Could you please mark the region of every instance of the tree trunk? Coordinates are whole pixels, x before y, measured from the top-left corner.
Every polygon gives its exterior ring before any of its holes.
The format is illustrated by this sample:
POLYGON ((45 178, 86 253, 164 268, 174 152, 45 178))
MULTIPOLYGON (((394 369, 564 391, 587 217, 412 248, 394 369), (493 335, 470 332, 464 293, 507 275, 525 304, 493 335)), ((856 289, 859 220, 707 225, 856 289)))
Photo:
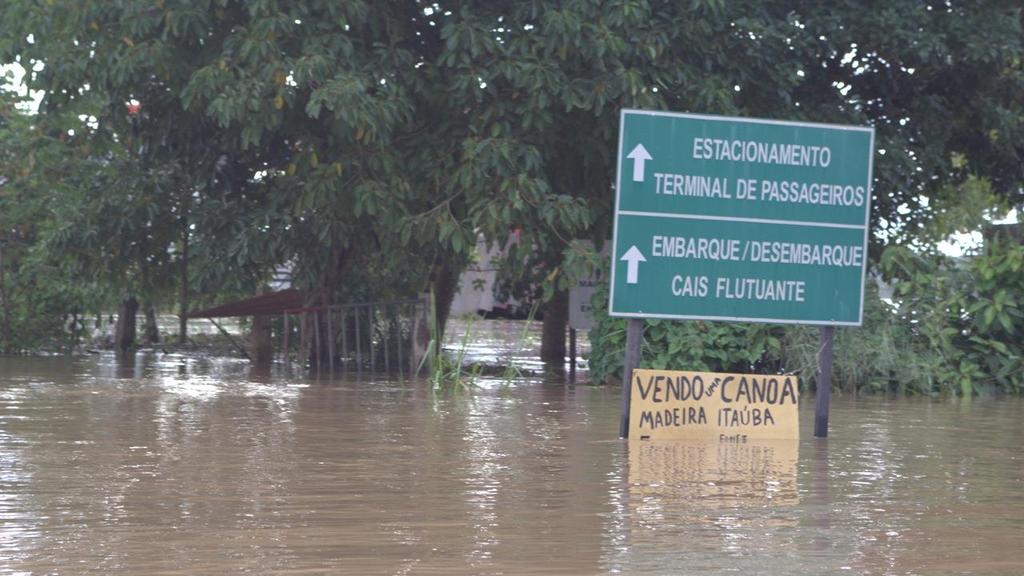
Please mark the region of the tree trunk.
POLYGON ((80 322, 79 321, 78 311, 76 310, 72 312, 71 345, 71 349, 73 350, 78 347, 80 333, 79 326, 80 322))
POLYGON ((273 357, 273 348, 271 336, 271 324, 269 316, 253 316, 253 318, 248 339, 249 355, 254 366, 261 367, 271 366, 273 357))
POLYGON ((431 282, 434 295, 436 335, 438 339, 439 348, 444 340, 445 329, 454 297, 458 288, 458 283, 463 267, 448 258, 443 258, 441 264, 435 268, 431 282))
POLYGON ((567 290, 558 290, 545 306, 542 330, 541 359, 546 362, 564 363, 566 354, 566 330, 568 323, 568 315, 569 311, 567 290))
POLYGON ((429 372, 432 366, 430 357, 424 358, 428 353, 428 346, 431 338, 428 319, 430 312, 430 296, 428 292, 420 295, 420 301, 414 312, 410 338, 410 371, 414 376, 419 374, 419 370, 422 365, 429 372))
POLYGON ((136 335, 136 317, 138 306, 138 302, 133 296, 129 296, 122 301, 119 307, 118 316, 115 328, 114 343, 115 349, 119 352, 125 352, 134 347, 136 335))
POLYGON ((116 372, 118 378, 134 378, 137 376, 136 371, 136 354, 130 354, 118 353, 116 356, 116 372))
POLYGON ((144 337, 146 343, 151 345, 159 343, 159 328, 156 321, 155 308, 152 304, 147 303, 144 308, 145 312, 144 337))

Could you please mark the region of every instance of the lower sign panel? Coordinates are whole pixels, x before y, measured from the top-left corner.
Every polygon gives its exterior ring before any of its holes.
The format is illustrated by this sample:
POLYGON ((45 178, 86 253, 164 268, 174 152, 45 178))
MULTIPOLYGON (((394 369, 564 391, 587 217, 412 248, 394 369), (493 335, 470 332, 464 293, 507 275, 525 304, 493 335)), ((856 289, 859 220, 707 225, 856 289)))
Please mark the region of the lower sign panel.
POLYGON ((630 413, 630 439, 678 439, 709 438, 721 441, 742 443, 755 439, 791 439, 799 437, 798 412, 798 379, 790 375, 760 375, 639 369, 633 370, 630 413))
POLYGON ((860 325, 865 258, 865 228, 847 228, 675 218, 618 214, 617 249, 612 261, 614 274, 609 309, 612 316, 845 325, 860 325))

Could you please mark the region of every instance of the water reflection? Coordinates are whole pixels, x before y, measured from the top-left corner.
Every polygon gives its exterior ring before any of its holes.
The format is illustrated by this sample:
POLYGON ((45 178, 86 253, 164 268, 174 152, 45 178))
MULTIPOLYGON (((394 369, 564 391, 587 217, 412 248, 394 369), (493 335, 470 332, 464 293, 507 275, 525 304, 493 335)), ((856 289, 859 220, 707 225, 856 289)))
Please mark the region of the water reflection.
POLYGON ((735 443, 711 441, 630 440, 629 445, 629 478, 632 495, 646 502, 668 500, 674 507, 683 502, 692 503, 700 509, 734 506, 770 506, 793 505, 799 502, 797 481, 798 441, 794 439, 735 443))
POLYGON ((655 574, 739 572, 761 574, 763 555, 769 550, 783 562, 775 565, 772 572, 794 568, 795 564, 785 561, 795 551, 777 537, 798 524, 791 510, 799 504, 798 475, 798 442, 794 440, 731 444, 707 441, 654 441, 632 440, 624 448, 626 453, 620 462, 625 472, 624 491, 611 492, 617 522, 607 527, 612 538, 605 559, 607 572, 655 574))

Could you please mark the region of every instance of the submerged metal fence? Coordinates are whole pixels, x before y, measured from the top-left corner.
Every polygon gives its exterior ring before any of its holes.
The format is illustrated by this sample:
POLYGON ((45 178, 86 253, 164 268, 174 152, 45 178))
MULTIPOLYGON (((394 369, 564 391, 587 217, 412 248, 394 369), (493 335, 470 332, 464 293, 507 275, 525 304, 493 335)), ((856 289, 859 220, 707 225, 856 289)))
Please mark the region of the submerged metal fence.
POLYGON ((281 351, 285 362, 307 365, 314 371, 375 370, 416 372, 426 351, 430 336, 427 322, 429 305, 426 299, 399 300, 335 305, 285 310, 284 315, 281 351))

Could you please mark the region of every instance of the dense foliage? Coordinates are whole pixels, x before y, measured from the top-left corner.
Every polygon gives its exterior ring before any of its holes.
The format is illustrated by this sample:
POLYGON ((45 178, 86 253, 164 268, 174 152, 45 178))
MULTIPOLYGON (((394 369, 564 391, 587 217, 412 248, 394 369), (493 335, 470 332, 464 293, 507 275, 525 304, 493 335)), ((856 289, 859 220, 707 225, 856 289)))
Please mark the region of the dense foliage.
POLYGON ((957 391, 965 395, 1001 388, 1019 392, 1024 386, 1024 315, 1021 299, 1024 294, 1024 246, 1019 239, 998 234, 985 246, 984 253, 965 262, 958 262, 947 257, 919 255, 904 248, 892 248, 884 255, 883 266, 895 281, 898 323, 911 327, 909 343, 912 348, 919 377, 927 380, 927 388, 957 391))

